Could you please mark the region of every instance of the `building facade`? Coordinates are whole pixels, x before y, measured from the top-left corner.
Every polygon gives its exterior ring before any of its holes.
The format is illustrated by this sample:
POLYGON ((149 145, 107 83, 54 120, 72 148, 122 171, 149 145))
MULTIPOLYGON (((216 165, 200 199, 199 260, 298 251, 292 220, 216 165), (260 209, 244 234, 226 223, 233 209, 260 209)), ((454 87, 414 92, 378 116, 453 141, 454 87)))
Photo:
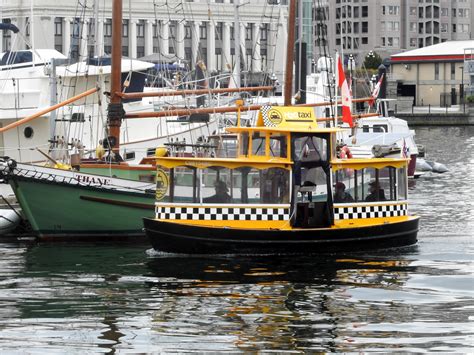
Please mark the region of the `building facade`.
MULTIPOLYGON (((210 71, 230 71, 235 61, 235 47, 234 24, 238 19, 241 52, 246 54, 241 58, 243 69, 252 72, 268 71, 273 72, 281 71, 284 66, 284 57, 281 52, 281 44, 286 45, 283 26, 287 26, 287 1, 247 0, 238 6, 233 0, 186 0, 170 0, 166 1, 134 0, 129 8, 129 2, 124 1, 122 36, 123 55, 132 58, 148 57, 153 54, 159 59, 170 62, 183 61, 191 63, 203 60, 210 71)), ((19 0, 0 0, 0 17, 3 22, 13 23, 21 30, 18 35, 5 31, 0 37, 0 52, 30 48, 53 48, 72 58, 111 54, 111 37, 112 33, 111 8, 112 1, 102 2, 90 0, 81 1, 63 0, 59 9, 57 2, 50 0, 35 0, 33 9, 30 8, 30 3, 19 0)))
POLYGON ((465 41, 450 41, 394 55, 391 58, 391 81, 397 83, 397 97, 412 97, 414 106, 449 106, 463 104, 466 96, 471 95, 474 87, 474 39, 465 41))
POLYGON ((334 53, 335 50, 342 51, 346 57, 352 54, 358 66, 362 64, 366 55, 371 51, 375 51, 383 58, 389 58, 392 54, 445 42, 451 40, 467 40, 473 38, 474 17, 472 13, 474 0, 316 0, 313 13, 314 23, 314 35, 315 53, 325 45, 329 48, 329 53, 334 53))

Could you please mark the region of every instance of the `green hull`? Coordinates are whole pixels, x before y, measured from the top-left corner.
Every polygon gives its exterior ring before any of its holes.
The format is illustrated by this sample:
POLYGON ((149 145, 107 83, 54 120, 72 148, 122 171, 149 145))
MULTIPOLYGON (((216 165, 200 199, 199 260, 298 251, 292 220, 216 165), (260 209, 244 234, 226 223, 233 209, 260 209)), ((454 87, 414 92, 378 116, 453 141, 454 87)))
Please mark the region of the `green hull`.
POLYGON ((41 239, 50 239, 62 237, 87 237, 107 240, 117 238, 144 236, 142 217, 154 217, 154 204, 155 198, 154 194, 139 192, 135 193, 114 191, 88 186, 71 185, 41 180, 21 179, 15 179, 10 182, 25 216, 30 223, 35 234, 41 239))

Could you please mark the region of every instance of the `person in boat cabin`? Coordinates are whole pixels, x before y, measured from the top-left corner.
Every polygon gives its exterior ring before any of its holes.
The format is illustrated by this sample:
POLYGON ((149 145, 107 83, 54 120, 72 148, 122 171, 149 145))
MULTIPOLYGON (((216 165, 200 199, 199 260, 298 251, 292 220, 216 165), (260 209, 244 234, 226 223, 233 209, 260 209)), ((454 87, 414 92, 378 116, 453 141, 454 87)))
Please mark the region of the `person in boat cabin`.
POLYGON ((345 191, 346 187, 344 183, 340 182, 335 183, 334 203, 347 203, 354 202, 353 198, 350 194, 345 191))
POLYGON ((377 181, 373 181, 369 183, 369 193, 364 201, 368 202, 381 201, 386 201, 384 190, 382 189, 377 181))
POLYGON ((230 203, 231 201, 231 197, 228 193, 229 190, 226 183, 224 181, 220 180, 216 180, 215 185, 214 183, 215 191, 215 195, 203 199, 204 204, 205 203, 230 203))

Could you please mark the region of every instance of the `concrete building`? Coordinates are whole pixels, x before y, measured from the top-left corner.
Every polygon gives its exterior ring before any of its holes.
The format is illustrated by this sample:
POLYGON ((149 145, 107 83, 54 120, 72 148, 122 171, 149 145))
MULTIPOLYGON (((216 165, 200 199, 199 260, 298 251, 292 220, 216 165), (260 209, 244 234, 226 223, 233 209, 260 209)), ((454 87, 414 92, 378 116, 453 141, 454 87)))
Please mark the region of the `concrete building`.
POLYGON ((314 12, 315 53, 326 43, 331 54, 336 50, 343 51, 346 57, 352 54, 358 66, 363 62, 366 55, 371 51, 378 53, 383 59, 401 51, 424 47, 452 40, 467 40, 473 38, 474 17, 472 13, 474 5, 474 0, 316 0, 314 12))
MULTIPOLYGON (((172 0, 157 2, 146 0, 133 0, 130 10, 128 1, 123 1, 123 55, 132 58, 139 58, 153 54, 168 61, 186 61, 193 64, 201 59, 205 62, 209 71, 230 71, 235 62, 234 25, 236 18, 236 8, 239 12, 241 48, 245 55, 242 59, 243 69, 254 72, 267 71, 277 73, 283 71, 285 57, 281 52, 281 45, 286 46, 286 38, 282 38, 282 26, 287 26, 287 1, 245 0, 237 7, 233 0, 186 0, 172 0)), ((35 0, 33 10, 30 1, 14 0, 0 0, 0 17, 2 21, 16 24, 20 31, 19 36, 6 31, 0 37, 0 51, 30 48, 53 48, 73 58, 78 58, 90 55, 99 55, 110 54, 112 29, 111 18, 111 1, 96 2, 92 0, 63 0, 60 7, 54 0, 35 0), (101 6, 105 3, 105 8, 95 8, 95 2, 101 6)))
POLYGON ((413 98, 414 106, 446 106, 457 105, 463 102, 464 97, 472 92, 474 88, 474 39, 465 41, 451 41, 438 44, 397 54, 391 56, 391 70, 390 81, 396 81, 397 89, 397 97, 402 98, 413 98))

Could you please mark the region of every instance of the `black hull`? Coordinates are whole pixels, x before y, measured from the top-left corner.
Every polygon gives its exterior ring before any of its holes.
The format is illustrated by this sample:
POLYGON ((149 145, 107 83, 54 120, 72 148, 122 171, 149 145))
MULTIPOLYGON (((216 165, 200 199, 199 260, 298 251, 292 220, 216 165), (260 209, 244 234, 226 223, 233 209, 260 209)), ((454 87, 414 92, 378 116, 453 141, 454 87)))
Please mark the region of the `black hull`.
POLYGON ((174 253, 195 254, 227 254, 316 253, 377 249, 410 245, 416 243, 419 224, 419 218, 414 218, 403 222, 358 228, 328 229, 269 230, 229 229, 185 225, 144 218, 145 232, 155 250, 174 253))

